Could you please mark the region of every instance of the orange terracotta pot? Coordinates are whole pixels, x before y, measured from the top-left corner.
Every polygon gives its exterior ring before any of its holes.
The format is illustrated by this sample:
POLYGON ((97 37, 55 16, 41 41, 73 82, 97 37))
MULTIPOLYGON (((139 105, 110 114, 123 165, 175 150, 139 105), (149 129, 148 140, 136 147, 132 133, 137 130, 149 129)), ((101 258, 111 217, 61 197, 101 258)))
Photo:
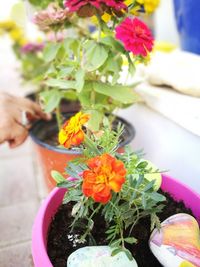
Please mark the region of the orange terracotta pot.
MULTIPOLYGON (((56 147, 56 146, 46 142, 52 135, 56 138, 58 130, 55 118, 53 118, 52 121, 48 122, 40 120, 34 125, 30 132, 32 139, 35 144, 36 151, 38 155, 43 172, 46 186, 47 186, 49 192, 54 188, 56 184, 51 175, 51 171, 54 170, 58 171, 63 174, 67 166, 67 162, 81 155, 80 149, 67 149, 56 147)), ((118 117, 116 121, 121 123, 125 126, 124 129, 124 139, 120 144, 119 153, 123 152, 123 147, 132 141, 135 135, 135 131, 132 125, 123 119, 118 117)), ((64 115, 67 119, 75 113, 65 113, 64 115)))

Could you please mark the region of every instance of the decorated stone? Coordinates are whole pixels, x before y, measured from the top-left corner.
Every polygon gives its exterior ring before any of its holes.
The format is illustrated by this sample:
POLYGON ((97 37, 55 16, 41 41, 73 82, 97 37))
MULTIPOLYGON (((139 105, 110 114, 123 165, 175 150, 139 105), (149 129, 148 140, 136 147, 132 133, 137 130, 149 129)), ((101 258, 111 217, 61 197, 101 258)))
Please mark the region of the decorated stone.
POLYGON ((68 258, 67 263, 67 267, 120 267, 138 267, 138 266, 135 260, 130 261, 127 257, 125 253, 121 252, 114 256, 111 256, 112 250, 109 246, 88 246, 79 249, 72 253, 68 258))
POLYGON ((200 237, 199 226, 195 218, 187 214, 181 213, 172 216, 165 220, 161 225, 162 227, 160 231, 155 229, 152 234, 149 242, 151 251, 159 261, 164 267, 200 267, 200 237))

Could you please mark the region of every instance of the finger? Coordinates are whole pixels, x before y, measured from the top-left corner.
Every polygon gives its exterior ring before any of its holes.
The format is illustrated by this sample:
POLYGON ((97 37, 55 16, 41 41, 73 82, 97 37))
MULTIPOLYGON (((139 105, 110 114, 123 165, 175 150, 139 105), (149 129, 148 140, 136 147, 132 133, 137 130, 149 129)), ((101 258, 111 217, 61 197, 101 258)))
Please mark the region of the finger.
POLYGON ((28 136, 28 131, 23 127, 19 125, 15 125, 15 129, 13 133, 12 132, 12 137, 8 140, 10 148, 14 148, 20 145, 25 141, 28 136))
POLYGON ((19 98, 18 103, 20 104, 20 108, 21 110, 25 110, 29 112, 32 116, 33 119, 35 119, 42 118, 40 119, 50 120, 51 118, 51 116, 50 115, 43 112, 40 106, 36 103, 28 99, 23 98, 19 98))
POLYGON ((22 111, 21 111, 18 109, 16 109, 14 114, 14 118, 15 122, 18 122, 16 123, 22 126, 28 130, 30 129, 32 125, 30 119, 29 119, 27 115, 28 124, 27 122, 27 124, 23 124, 22 111))

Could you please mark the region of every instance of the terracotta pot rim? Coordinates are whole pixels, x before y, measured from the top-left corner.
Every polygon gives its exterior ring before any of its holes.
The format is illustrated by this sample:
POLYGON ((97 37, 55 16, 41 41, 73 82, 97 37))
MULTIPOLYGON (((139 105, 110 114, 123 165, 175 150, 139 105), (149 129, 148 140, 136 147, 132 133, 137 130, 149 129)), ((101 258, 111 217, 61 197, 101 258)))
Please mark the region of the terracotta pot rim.
MULTIPOLYGON (((54 151, 59 153, 66 154, 80 155, 82 154, 81 149, 77 149, 75 150, 63 148, 56 147, 46 143, 38 138, 37 133, 38 130, 39 132, 39 128, 43 126, 46 121, 42 120, 40 120, 33 124, 33 126, 29 132, 33 141, 40 146, 41 146, 51 151, 54 151)), ((116 116, 116 119, 120 122, 124 124, 126 129, 127 129, 129 135, 128 138, 120 143, 119 147, 123 147, 130 143, 133 139, 135 136, 136 132, 134 126, 126 120, 125 119, 118 116, 116 116)), ((65 115, 72 116, 76 113, 74 112, 67 112, 63 114, 65 115)), ((54 122, 55 120, 55 116, 54 116, 51 122, 54 122)))

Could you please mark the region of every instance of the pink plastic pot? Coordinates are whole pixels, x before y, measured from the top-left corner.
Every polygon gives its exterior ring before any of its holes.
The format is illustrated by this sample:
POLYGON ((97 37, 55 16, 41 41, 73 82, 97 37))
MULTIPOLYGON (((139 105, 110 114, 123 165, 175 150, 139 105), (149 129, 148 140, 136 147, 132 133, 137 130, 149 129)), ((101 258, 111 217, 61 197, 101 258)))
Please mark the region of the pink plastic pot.
MULTIPOLYGON (((49 195, 43 203, 36 217, 33 228, 32 235, 32 254, 35 267, 53 267, 48 256, 46 248, 47 243, 47 239, 48 229, 52 219, 61 203, 62 203, 63 197, 66 191, 65 189, 55 188, 49 195)), ((163 175, 162 189, 169 193, 173 196, 175 200, 180 200, 184 201, 185 205, 192 210, 199 223, 200 223, 200 195, 196 194, 193 190, 188 187, 180 182, 168 176, 163 175)))

